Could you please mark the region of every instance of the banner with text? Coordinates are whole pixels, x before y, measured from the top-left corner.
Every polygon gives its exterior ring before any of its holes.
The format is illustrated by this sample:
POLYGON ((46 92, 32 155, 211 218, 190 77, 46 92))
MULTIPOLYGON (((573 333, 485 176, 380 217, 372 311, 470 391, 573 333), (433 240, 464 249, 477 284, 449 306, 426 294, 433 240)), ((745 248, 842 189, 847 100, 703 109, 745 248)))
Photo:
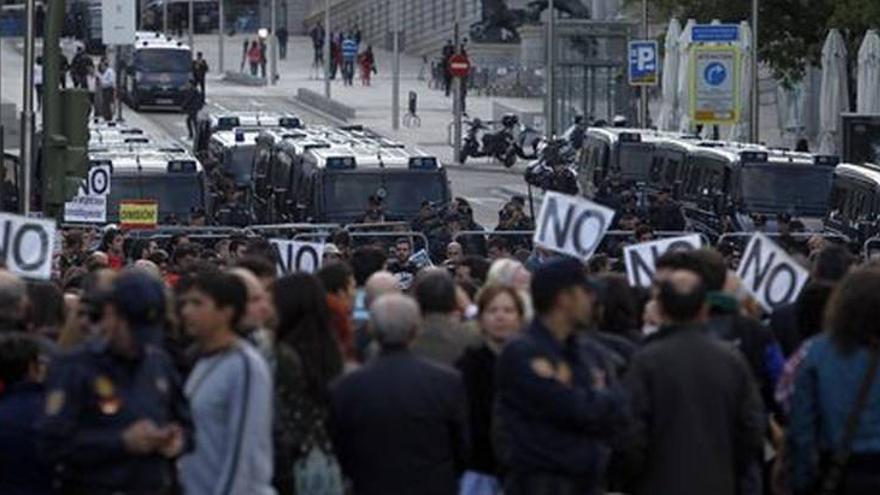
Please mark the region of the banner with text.
POLYGON ((738 272, 744 286, 758 301, 764 309, 771 312, 781 306, 794 302, 808 279, 809 273, 781 248, 774 243, 771 239, 757 232, 751 239, 741 259, 738 272))
POLYGON ((0 257, 9 271, 26 278, 47 280, 51 278, 52 262, 56 233, 56 225, 54 220, 45 220, 10 214, 0 213, 0 257))
POLYGON ((274 248, 276 253, 277 265, 279 275, 299 272, 312 273, 317 272, 321 265, 324 251, 324 243, 301 242, 283 239, 271 239, 270 241, 274 248))
POLYGON ((615 214, 614 210, 585 199, 556 192, 546 192, 544 196, 537 222, 537 229, 534 236, 534 244, 549 250, 587 260, 594 253, 611 224, 615 214))
POLYGON ((699 249, 701 245, 701 238, 699 234, 683 236, 632 245, 624 247, 624 255, 627 275, 630 285, 641 287, 650 287, 655 273, 657 260, 664 254, 670 251, 699 249))

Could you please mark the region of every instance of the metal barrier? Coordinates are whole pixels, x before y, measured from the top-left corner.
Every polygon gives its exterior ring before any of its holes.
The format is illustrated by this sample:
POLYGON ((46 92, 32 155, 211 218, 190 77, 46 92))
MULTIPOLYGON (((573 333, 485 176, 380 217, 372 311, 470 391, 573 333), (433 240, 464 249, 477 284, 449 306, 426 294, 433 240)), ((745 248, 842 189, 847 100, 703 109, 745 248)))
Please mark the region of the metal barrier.
MULTIPOLYGON (((453 237, 453 241, 457 242, 461 239, 468 236, 480 236, 484 238, 501 237, 525 238, 527 247, 532 249, 532 241, 535 231, 531 230, 507 231, 460 231, 453 237)), ((618 247, 624 243, 629 244, 635 242, 635 231, 607 231, 596 252, 602 252, 607 250, 611 247, 618 247)), ((711 240, 704 234, 696 232, 674 231, 656 231, 652 233, 655 239, 660 239, 677 237, 698 234, 700 237, 704 246, 711 246, 711 240)))
MULTIPOLYGON (((429 250, 430 245, 429 240, 424 233, 412 231, 398 232, 374 231, 356 231, 349 234, 352 239, 353 248, 360 247, 354 241, 358 239, 364 239, 373 240, 385 238, 390 239, 392 243, 395 239, 404 238, 409 240, 413 252, 423 249, 429 250), (420 240, 421 244, 414 241, 420 240)), ((320 232, 305 233, 298 234, 293 237, 294 241, 321 242, 326 241, 330 233, 320 232)), ((391 244, 385 246, 387 249, 391 244)))
MULTIPOLYGON (((724 247, 729 246, 740 246, 745 249, 746 242, 754 236, 755 232, 734 232, 720 235, 715 245, 718 248, 723 251, 724 247)), ((849 238, 840 234, 830 233, 807 232, 791 233, 788 236, 798 242, 806 242, 815 237, 819 237, 825 240, 837 243, 846 244, 850 242, 849 238)), ((762 233, 766 236, 776 241, 783 236, 779 233, 762 233)))
POLYGON ((328 235, 334 231, 341 229, 341 225, 332 223, 324 224, 294 223, 287 224, 265 225, 256 225, 247 227, 246 230, 258 235, 270 235, 274 234, 278 235, 287 236, 295 235, 301 232, 305 231, 309 232, 314 231, 326 231, 328 235))
POLYGON ((376 232, 402 232, 411 231, 409 222, 399 221, 396 222, 384 222, 368 223, 348 224, 344 229, 349 232, 367 231, 376 232))

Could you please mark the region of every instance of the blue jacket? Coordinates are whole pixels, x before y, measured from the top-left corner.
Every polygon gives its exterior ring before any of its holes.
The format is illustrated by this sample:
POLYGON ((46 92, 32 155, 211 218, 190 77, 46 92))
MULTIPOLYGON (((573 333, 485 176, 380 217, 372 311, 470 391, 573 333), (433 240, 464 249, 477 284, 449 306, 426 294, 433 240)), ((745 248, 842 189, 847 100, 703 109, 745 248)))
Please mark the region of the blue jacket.
MULTIPOLYGON (((869 351, 863 347, 848 355, 842 354, 836 347, 827 333, 812 338, 812 344, 796 376, 787 438, 790 461, 792 488, 799 490, 807 488, 817 475, 816 454, 822 452, 830 452, 837 448, 842 436, 847 418, 853 406, 869 362, 869 351)), ((866 407, 863 411, 851 450, 855 454, 880 454, 880 380, 874 380, 866 407)))
POLYGON ((621 389, 615 386, 601 390, 593 388, 593 372, 603 369, 602 363, 589 362, 589 353, 585 353, 573 336, 564 344, 557 341, 536 317, 522 336, 507 344, 500 357, 497 372, 497 444, 507 465, 516 472, 549 473, 600 482, 609 453, 608 445, 621 417, 626 416, 626 403, 621 389))
POLYGON ((25 382, 12 385, 0 394, 0 493, 7 495, 41 495, 55 493, 52 487, 52 467, 37 457, 34 424, 42 413, 44 406, 44 390, 41 384, 25 382))

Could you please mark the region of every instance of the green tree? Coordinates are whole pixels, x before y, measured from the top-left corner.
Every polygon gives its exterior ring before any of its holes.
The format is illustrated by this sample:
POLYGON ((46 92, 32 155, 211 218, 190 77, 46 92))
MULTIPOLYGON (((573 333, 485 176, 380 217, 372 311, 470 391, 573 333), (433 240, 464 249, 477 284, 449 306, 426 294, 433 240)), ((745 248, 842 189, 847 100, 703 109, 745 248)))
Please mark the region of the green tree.
MULTIPOLYGON (((807 65, 820 65, 822 46, 830 28, 838 28, 845 38, 850 54, 851 65, 854 64, 859 45, 866 30, 880 27, 880 0, 759 0, 760 23, 759 28, 759 59, 771 68, 775 77, 785 82, 796 82, 803 78, 807 65)), ((693 18, 700 22, 709 22, 714 19, 726 22, 738 22, 751 19, 751 0, 650 0, 649 5, 652 19, 658 23, 675 16, 684 22, 687 18, 693 18)), ((630 4, 641 0, 628 0, 630 4)))

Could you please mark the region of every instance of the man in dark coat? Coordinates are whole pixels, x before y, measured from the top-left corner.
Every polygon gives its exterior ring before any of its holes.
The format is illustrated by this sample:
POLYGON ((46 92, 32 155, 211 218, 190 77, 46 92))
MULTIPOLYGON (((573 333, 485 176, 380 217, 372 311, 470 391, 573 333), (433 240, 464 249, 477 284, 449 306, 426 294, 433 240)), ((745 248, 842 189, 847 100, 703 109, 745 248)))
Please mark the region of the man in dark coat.
POLYGON ((381 354, 363 368, 346 375, 333 387, 330 426, 342 470, 353 482, 354 493, 365 495, 408 494, 443 495, 458 493, 458 483, 467 455, 467 418, 465 392, 460 376, 455 370, 415 356, 407 349, 419 326, 419 310, 413 299, 397 294, 389 294, 380 297, 371 307, 371 328, 382 349, 381 354))
POLYGON ((591 495, 598 492, 609 456, 611 440, 627 416, 627 408, 622 389, 613 383, 604 366, 582 349, 575 334, 576 329, 590 325, 597 286, 586 277, 582 262, 569 258, 561 258, 546 263, 534 272, 531 291, 536 317, 520 337, 507 344, 500 356, 497 369, 496 441, 502 460, 509 468, 504 489, 507 495, 591 495))
POLYGON ((742 356, 708 332, 704 324, 709 314, 706 286, 697 272, 689 269, 675 269, 667 272, 658 281, 655 297, 663 323, 661 329, 642 350, 636 353, 625 380, 632 402, 634 421, 627 443, 634 472, 631 494, 737 495, 739 485, 748 479, 750 471, 760 460, 764 428, 764 417, 758 389, 742 356))
POLYGON ((187 115, 186 124, 189 138, 193 139, 195 135, 197 117, 199 112, 204 105, 204 94, 196 89, 195 81, 192 80, 187 83, 182 104, 182 110, 187 115))

